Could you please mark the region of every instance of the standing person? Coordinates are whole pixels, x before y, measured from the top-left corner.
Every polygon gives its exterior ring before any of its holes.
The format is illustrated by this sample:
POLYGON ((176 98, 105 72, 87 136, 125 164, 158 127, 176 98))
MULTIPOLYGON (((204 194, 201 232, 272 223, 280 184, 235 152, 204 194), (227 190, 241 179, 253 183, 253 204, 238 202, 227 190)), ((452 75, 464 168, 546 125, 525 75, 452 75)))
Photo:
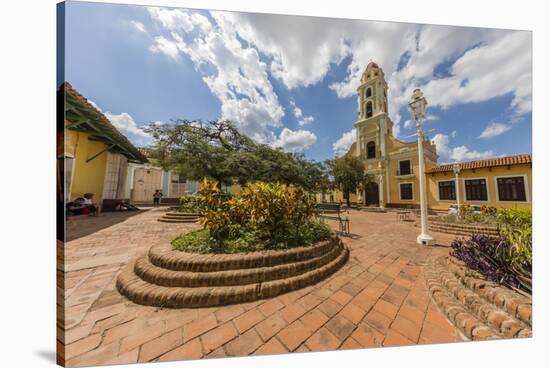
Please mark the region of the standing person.
POLYGON ((161 191, 157 189, 154 194, 153 197, 154 203, 154 207, 159 207, 160 201, 163 195, 161 191))

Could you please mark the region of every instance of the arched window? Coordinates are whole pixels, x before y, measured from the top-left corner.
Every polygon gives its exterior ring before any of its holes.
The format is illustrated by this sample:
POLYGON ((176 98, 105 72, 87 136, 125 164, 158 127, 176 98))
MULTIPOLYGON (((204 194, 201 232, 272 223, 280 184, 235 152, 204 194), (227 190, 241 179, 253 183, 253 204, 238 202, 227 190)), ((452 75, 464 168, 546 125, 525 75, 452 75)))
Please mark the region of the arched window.
POLYGON ((364 97, 368 98, 372 96, 372 92, 371 88, 367 88, 366 92, 366 96, 364 97))
POLYGON ((368 142, 366 147, 367 149, 367 159, 376 158, 375 143, 374 141, 369 141, 371 142, 368 142))
POLYGON ((373 105, 371 101, 368 101, 366 105, 366 118, 368 118, 372 117, 373 113, 373 105))

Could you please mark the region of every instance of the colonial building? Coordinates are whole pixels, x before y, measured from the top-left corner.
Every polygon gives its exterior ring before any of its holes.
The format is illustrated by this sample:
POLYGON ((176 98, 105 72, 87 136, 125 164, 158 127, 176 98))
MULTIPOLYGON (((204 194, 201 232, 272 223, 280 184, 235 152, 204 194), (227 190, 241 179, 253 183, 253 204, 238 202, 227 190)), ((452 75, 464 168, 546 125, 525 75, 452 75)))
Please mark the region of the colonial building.
MULTIPOLYGON (((402 207, 417 208, 420 204, 418 146, 417 141, 405 142, 398 140, 393 134, 393 123, 388 112, 388 86, 385 80, 383 70, 375 62, 369 62, 363 74, 357 92, 358 113, 355 124, 356 138, 346 155, 358 157, 364 162, 365 170, 375 180, 366 184, 365 190, 359 190, 351 196, 350 200, 360 205, 382 207, 402 207)), ((492 159, 459 163, 460 171, 458 177, 459 196, 461 203, 487 205, 498 207, 531 207, 531 155, 527 154, 492 159)), ((455 204, 457 180, 452 165, 438 165, 437 148, 434 143, 426 139, 423 144, 426 173, 428 208, 446 210, 450 204, 455 204)), ((342 193, 336 192, 318 196, 321 201, 342 201, 342 193)))
POLYGON ((59 123, 58 130, 58 166, 60 170, 59 181, 60 185, 58 201, 62 203, 73 200, 78 197, 83 197, 85 193, 92 193, 94 197, 93 201, 102 207, 106 207, 109 201, 125 199, 125 186, 128 163, 146 163, 147 159, 130 141, 111 124, 109 120, 84 97, 74 89, 69 83, 65 82, 61 86, 58 92, 59 123))

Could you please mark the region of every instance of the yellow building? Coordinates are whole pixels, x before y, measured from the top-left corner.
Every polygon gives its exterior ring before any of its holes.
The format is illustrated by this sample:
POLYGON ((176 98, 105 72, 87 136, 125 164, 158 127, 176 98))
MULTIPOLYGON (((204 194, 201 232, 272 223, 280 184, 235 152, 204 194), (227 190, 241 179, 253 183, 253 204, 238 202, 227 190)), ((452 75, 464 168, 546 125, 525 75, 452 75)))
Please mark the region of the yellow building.
POLYGON ((58 139, 63 139, 63 157, 58 157, 63 160, 64 174, 64 201, 70 201, 87 193, 94 193, 93 201, 102 207, 106 207, 108 200, 124 199, 126 177, 128 162, 144 163, 148 160, 139 150, 130 143, 128 139, 115 128, 105 116, 66 82, 61 86, 58 96, 60 105, 58 107, 62 112, 64 117, 63 134, 58 133, 58 139))
MULTIPOLYGON (((350 202, 365 206, 418 208, 420 204, 418 146, 417 141, 403 142, 393 136, 393 123, 388 113, 387 86, 382 68, 370 61, 363 74, 357 92, 358 109, 357 120, 354 125, 356 129, 356 140, 345 155, 352 157, 358 157, 364 162, 365 172, 371 174, 375 181, 366 184, 365 190, 358 190, 356 194, 350 197, 350 202)), ((459 198, 462 204, 488 205, 498 207, 531 207, 531 155, 525 154, 498 158, 459 163, 460 171, 458 176, 459 198)), ((452 204, 456 204, 456 178, 452 165, 438 165, 437 148, 433 142, 425 139, 423 146, 426 171, 426 180, 428 207, 437 210, 446 210, 452 204)), ((342 194, 337 192, 318 195, 317 199, 324 202, 344 202, 342 194)))

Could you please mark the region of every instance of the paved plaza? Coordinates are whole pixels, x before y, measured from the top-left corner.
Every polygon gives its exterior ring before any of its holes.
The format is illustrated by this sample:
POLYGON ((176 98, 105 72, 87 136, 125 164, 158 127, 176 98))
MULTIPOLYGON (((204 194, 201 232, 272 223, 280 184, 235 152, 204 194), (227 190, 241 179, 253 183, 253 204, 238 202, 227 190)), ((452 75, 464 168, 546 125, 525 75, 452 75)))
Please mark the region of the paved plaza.
POLYGON ((300 352, 453 342, 465 340, 429 298, 423 268, 428 259, 449 253, 448 243, 455 237, 436 233, 439 246, 428 247, 417 245, 415 241, 419 231, 412 223, 397 222, 395 212, 378 213, 350 211, 351 236, 342 239, 350 251, 350 258, 345 266, 327 279, 315 285, 279 296, 250 303, 208 308, 171 310, 137 305, 122 297, 115 288, 116 277, 125 265, 160 241, 169 241, 179 233, 197 228, 197 224, 171 224, 157 221, 164 209, 152 209, 135 213, 108 213, 101 216, 71 219, 67 222, 68 240, 65 246, 65 285, 58 285, 58 292, 65 295, 65 347, 58 343, 65 352, 67 365, 72 366, 194 359, 213 357, 300 352))

